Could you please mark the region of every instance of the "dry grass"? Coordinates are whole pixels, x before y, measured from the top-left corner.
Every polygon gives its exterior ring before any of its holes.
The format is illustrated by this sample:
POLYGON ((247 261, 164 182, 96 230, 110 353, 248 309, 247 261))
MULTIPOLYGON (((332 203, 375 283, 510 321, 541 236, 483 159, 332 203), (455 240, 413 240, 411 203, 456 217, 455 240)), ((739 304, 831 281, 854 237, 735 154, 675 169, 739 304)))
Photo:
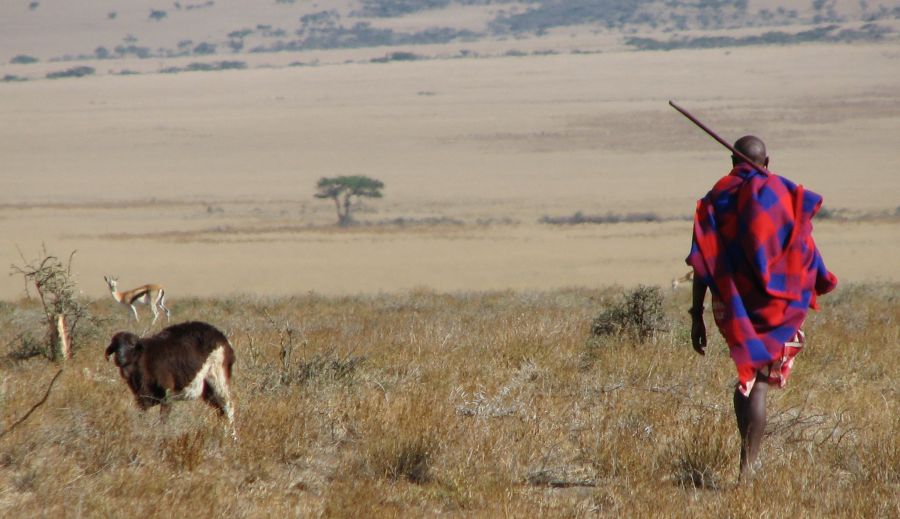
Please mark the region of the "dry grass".
MULTIPOLYGON (((721 340, 716 336, 706 358, 695 356, 687 342, 686 291, 666 295, 663 310, 673 326, 642 344, 626 337, 591 340, 591 321, 623 297, 620 289, 443 294, 425 290, 387 296, 200 299, 172 301, 176 320, 202 318, 226 330, 237 352, 234 384, 239 442, 233 445, 213 411, 195 402, 176 404, 169 424, 159 425, 157 412, 139 413, 113 367, 103 361, 102 352, 113 331, 128 326, 110 300, 93 301, 91 311, 110 320, 79 346, 45 405, 0 441, 0 516, 152 516, 215 514, 227 517, 300 516, 394 517, 399 516, 695 516, 699 517, 792 516, 890 517, 900 513, 900 401, 896 389, 900 315, 897 286, 843 286, 808 323, 809 347, 802 353, 788 389, 771 394, 769 432, 763 451, 764 470, 750 487, 736 487, 738 440, 730 408, 733 368, 721 340)), ((39 399, 56 368, 43 358, 22 356, 23 338, 37 315, 34 302, 0 303, 0 418, 3 431, 39 399)))

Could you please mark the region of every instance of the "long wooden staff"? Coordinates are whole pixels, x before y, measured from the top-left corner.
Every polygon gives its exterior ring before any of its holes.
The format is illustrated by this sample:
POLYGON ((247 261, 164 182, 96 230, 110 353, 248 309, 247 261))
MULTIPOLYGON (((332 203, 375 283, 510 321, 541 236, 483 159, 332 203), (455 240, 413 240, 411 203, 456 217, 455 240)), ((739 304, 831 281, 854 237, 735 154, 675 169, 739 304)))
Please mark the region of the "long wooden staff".
POLYGON ((669 104, 721 144, 731 151, 733 155, 739 157, 762 173, 769 174, 768 169, 763 165, 757 163, 749 158, 748 156, 736 149, 729 143, 723 139, 712 130, 706 126, 687 111, 672 101, 670 99, 669 104))

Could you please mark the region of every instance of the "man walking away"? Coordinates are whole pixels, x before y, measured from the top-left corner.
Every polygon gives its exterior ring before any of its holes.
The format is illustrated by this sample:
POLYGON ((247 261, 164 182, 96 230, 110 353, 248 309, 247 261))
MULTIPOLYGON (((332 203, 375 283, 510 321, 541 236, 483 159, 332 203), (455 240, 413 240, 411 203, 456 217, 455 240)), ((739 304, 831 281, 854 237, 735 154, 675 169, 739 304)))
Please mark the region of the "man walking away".
MULTIPOLYGON (((827 270, 812 237, 811 219, 821 207, 822 197, 780 176, 758 168, 739 157, 732 155, 733 170, 716 183, 706 196, 697 203, 691 252, 686 261, 694 270, 691 338, 694 349, 703 356, 707 343, 703 304, 708 287, 711 293, 714 321, 727 343, 739 376, 734 395, 734 408, 741 439, 740 480, 745 481, 758 467, 759 451, 766 425, 766 396, 769 386, 784 387, 793 365, 794 358, 804 345, 805 337, 801 328, 809 308, 817 309, 817 296, 830 292, 837 285, 837 278, 827 270)), ((769 159, 763 141, 754 136, 744 136, 734 143, 734 148, 754 163, 768 168, 769 159)))

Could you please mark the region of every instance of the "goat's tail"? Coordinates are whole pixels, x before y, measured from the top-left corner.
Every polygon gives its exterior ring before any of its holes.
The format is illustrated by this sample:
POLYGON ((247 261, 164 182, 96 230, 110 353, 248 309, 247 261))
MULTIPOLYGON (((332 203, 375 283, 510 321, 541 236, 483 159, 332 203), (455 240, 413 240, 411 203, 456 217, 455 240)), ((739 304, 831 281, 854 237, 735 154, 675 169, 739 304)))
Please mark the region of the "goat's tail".
POLYGON ((232 374, 232 367, 235 361, 235 356, 234 352, 233 347, 226 337, 223 347, 224 352, 223 363, 223 367, 224 373, 228 382, 230 382, 232 374))

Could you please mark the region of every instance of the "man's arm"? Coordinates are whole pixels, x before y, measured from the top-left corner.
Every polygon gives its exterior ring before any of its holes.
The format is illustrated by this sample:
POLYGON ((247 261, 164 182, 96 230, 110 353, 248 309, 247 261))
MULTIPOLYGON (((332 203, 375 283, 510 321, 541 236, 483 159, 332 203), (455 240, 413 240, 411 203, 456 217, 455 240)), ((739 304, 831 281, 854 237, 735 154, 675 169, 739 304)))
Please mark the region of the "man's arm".
POLYGON ((706 296, 707 286, 695 273, 693 278, 692 293, 692 306, 689 310, 692 320, 691 335, 692 345, 696 352, 704 356, 707 343, 707 337, 705 324, 703 318, 704 301, 706 296))

